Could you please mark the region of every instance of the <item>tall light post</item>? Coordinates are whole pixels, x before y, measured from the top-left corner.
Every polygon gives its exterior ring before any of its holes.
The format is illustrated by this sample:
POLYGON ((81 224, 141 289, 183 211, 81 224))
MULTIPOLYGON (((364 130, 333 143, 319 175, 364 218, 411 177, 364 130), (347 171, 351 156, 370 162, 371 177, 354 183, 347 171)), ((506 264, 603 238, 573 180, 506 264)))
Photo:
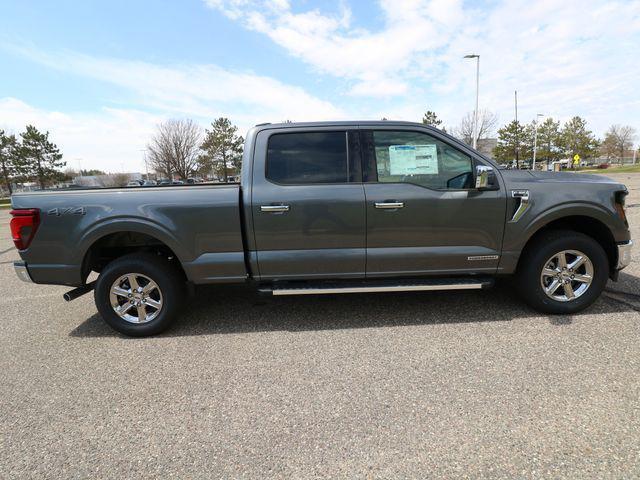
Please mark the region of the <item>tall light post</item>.
POLYGON ((477 138, 478 134, 477 130, 478 126, 478 112, 479 90, 479 61, 480 55, 476 54, 468 54, 463 57, 469 59, 476 58, 476 97, 474 114, 473 135, 473 148, 476 149, 477 145, 477 138))
POLYGON ((149 173, 147 157, 147 149, 141 149, 138 151, 143 152, 143 158, 145 166, 146 174, 146 179, 147 181, 150 180, 149 177, 149 173))
POLYGON ((534 141, 533 156, 531 170, 535 170, 536 161, 537 143, 537 134, 538 122, 538 118, 544 116, 543 114, 537 113, 534 122, 534 141))

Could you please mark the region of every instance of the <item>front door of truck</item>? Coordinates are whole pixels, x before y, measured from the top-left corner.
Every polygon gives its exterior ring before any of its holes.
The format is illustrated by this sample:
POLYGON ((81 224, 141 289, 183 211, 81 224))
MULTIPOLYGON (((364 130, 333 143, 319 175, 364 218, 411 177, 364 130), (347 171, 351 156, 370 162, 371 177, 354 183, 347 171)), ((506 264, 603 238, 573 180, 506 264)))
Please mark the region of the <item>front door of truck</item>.
POLYGON ((306 129, 302 128, 268 129, 259 132, 256 139, 251 197, 255 250, 260 280, 288 280, 318 278, 356 278, 365 276, 365 201, 361 173, 361 163, 357 132, 342 128, 322 128, 306 129))
POLYGON ((499 261, 506 209, 504 188, 492 191, 480 191, 474 188, 474 166, 483 163, 483 159, 475 158, 446 138, 419 128, 407 129, 390 127, 362 131, 361 138, 365 160, 364 173, 367 219, 367 277, 386 276, 495 272, 499 261))

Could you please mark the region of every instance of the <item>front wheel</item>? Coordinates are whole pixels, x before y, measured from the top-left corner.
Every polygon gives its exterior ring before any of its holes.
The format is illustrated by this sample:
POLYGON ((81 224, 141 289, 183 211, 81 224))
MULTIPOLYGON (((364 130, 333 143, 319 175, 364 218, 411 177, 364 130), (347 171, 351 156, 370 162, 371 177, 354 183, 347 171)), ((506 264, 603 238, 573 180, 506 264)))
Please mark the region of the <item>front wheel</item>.
POLYGON ((110 262, 101 273, 97 280, 94 295, 96 306, 103 319, 116 331, 129 336, 147 336, 159 333, 167 328, 176 317, 184 295, 184 281, 179 271, 167 260, 156 255, 143 253, 126 255, 110 262))
POLYGON ((582 233, 571 231, 550 231, 539 236, 527 249, 520 262, 520 266, 516 274, 517 286, 521 297, 534 308, 545 313, 562 314, 569 314, 577 312, 589 306, 599 297, 605 286, 609 275, 609 264, 607 256, 600 244, 592 238, 582 233))

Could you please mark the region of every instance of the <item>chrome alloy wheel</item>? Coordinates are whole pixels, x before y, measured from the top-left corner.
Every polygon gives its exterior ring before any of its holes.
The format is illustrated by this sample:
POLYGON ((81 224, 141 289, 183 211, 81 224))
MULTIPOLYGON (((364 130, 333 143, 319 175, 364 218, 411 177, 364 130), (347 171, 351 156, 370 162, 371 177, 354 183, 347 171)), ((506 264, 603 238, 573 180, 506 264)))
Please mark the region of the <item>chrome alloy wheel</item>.
POLYGON ((582 252, 575 250, 564 250, 554 255, 546 261, 542 270, 540 278, 541 285, 546 295, 556 301, 565 302, 573 301, 583 295, 588 289, 593 281, 594 269, 591 260, 582 252))
POLYGON ((142 274, 136 273, 131 273, 120 276, 112 285, 110 291, 110 302, 114 311, 119 317, 128 322, 138 324, 150 322, 158 316, 162 309, 163 303, 163 299, 161 291, 158 285, 150 278, 142 274))

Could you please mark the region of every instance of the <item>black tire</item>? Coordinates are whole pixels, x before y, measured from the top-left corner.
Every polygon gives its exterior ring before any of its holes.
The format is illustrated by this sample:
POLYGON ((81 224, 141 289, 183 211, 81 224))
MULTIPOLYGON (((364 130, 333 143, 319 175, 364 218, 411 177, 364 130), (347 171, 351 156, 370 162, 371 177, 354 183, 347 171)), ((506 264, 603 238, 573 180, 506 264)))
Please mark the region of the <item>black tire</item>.
MULTIPOLYGON (((607 255, 602 247, 596 240, 582 233, 568 230, 553 230, 538 235, 527 248, 522 257, 515 278, 516 287, 523 300, 535 309, 544 313, 557 314, 570 314, 578 312, 588 307, 600 296, 607 282, 609 275, 609 263, 607 255), (593 271, 591 283, 581 295, 569 301, 558 301, 546 294, 541 281, 541 275, 546 262, 556 254, 569 250, 578 251, 584 253, 592 263, 593 271)), ((564 295, 560 289, 560 296, 564 295)))
MULTIPOLYGON (((94 294, 95 304, 102 318, 115 330, 127 336, 143 337, 153 335, 164 331, 173 321, 177 316, 184 298, 185 288, 185 281, 181 272, 166 259, 157 255, 145 253, 136 253, 123 256, 109 263, 100 274, 97 280, 94 294), (157 299, 161 295, 161 308, 157 309, 145 306, 146 311, 157 312, 156 316, 145 323, 133 323, 122 318, 113 308, 111 302, 111 287, 118 279, 129 274, 140 274, 139 280, 147 277, 157 284, 158 289, 152 293, 157 299)), ((131 315, 138 315, 137 307, 131 306, 131 315)), ((128 301, 124 298, 119 300, 126 305, 128 301)))

